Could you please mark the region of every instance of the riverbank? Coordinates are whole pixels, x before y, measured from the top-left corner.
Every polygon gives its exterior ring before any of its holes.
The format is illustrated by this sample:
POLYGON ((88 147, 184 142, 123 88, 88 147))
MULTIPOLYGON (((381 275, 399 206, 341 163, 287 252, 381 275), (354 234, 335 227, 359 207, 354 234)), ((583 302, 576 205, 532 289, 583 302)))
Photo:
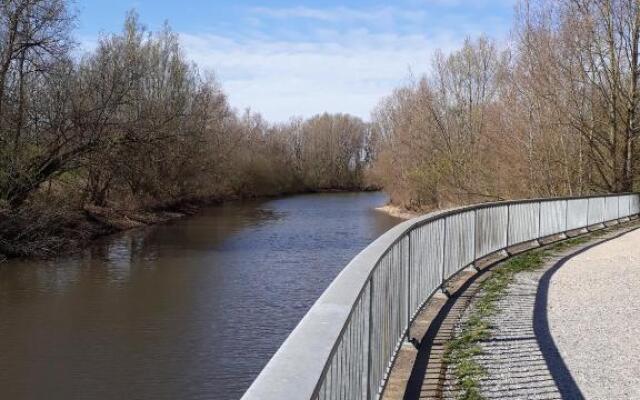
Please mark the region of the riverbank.
POLYGON ((386 205, 376 208, 376 210, 387 214, 393 217, 408 220, 420 216, 421 214, 390 204, 386 204, 386 205))
POLYGON ((78 209, 62 204, 36 205, 15 210, 0 207, 0 262, 13 258, 37 258, 44 259, 73 253, 82 249, 97 238, 124 231, 168 222, 196 214, 204 208, 229 203, 257 199, 271 199, 302 194, 351 192, 370 192, 379 190, 371 187, 362 188, 309 190, 263 195, 216 197, 194 199, 152 208, 131 210, 106 207, 88 206, 78 209))
POLYGON ((93 240, 103 236, 127 230, 167 222, 197 212, 198 207, 190 207, 180 211, 158 210, 121 210, 103 207, 88 206, 81 209, 53 209, 45 210, 33 207, 25 209, 15 210, 0 209, 0 262, 13 258, 49 258, 74 252, 81 249, 93 240))

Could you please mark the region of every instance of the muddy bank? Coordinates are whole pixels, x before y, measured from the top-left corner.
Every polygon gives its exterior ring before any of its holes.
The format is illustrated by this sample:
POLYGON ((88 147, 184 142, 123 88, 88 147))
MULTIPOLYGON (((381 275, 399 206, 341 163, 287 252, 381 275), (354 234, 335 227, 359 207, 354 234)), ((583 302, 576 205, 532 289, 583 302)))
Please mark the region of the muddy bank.
POLYGON ((408 220, 422 215, 422 214, 399 207, 391 204, 388 204, 381 207, 377 207, 376 210, 383 212, 394 217, 403 219, 408 220))
POLYGON ((0 262, 9 258, 23 257, 32 258, 48 258, 63 254, 71 253, 80 249, 92 240, 102 236, 126 230, 165 222, 197 212, 198 207, 189 207, 179 211, 155 210, 119 210, 92 206, 77 210, 69 209, 58 209, 44 210, 37 208, 32 208, 17 210, 0 209, 0 262))

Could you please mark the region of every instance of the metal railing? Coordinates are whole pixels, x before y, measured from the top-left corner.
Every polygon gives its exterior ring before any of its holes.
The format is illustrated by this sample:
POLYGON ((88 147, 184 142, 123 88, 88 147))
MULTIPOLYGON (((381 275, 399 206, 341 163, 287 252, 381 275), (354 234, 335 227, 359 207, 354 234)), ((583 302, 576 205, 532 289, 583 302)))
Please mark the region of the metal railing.
POLYGON ((527 200, 480 204, 433 213, 401 223, 378 238, 354 258, 335 279, 302 319, 243 396, 247 400, 319 399, 375 399, 380 396, 396 355, 414 319, 424 304, 454 276, 477 260, 519 244, 636 215, 640 212, 640 199, 638 193, 598 196, 527 200))

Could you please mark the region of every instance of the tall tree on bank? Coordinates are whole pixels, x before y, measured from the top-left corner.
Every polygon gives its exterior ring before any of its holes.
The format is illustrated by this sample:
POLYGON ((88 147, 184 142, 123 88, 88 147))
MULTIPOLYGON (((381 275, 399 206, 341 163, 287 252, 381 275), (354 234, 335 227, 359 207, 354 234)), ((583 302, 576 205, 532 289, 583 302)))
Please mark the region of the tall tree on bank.
POLYGON ((504 144, 504 138, 495 133, 501 132, 503 115, 500 106, 500 95, 505 83, 509 54, 498 50, 494 42, 484 37, 474 40, 466 40, 462 48, 448 55, 437 53, 432 66, 432 73, 410 86, 399 89, 381 103, 373 114, 374 129, 381 138, 376 160, 375 175, 390 192, 393 200, 410 208, 441 207, 451 204, 480 200, 504 198, 513 192, 499 164, 507 161, 508 149, 504 144), (497 152, 503 154, 501 159, 494 158, 497 152))
POLYGON ((532 103, 555 108, 558 112, 556 124, 559 130, 567 130, 580 137, 580 146, 585 150, 576 161, 584 163, 580 167, 589 189, 615 192, 632 190, 638 175, 636 169, 637 157, 636 142, 640 132, 638 112, 640 97, 638 82, 640 75, 639 51, 640 25, 640 2, 633 0, 567 0, 563 1, 534 2, 526 1, 519 6, 517 31, 519 62, 526 74, 521 81, 529 80, 522 88, 532 103))
POLYGON ((67 81, 72 73, 72 63, 68 54, 73 44, 70 35, 73 20, 63 0, 33 0, 11 1, 0 2, 0 194, 14 206, 21 204, 32 190, 49 177, 57 173, 70 157, 65 148, 72 139, 68 136, 69 126, 66 116, 68 105, 68 90, 67 81))

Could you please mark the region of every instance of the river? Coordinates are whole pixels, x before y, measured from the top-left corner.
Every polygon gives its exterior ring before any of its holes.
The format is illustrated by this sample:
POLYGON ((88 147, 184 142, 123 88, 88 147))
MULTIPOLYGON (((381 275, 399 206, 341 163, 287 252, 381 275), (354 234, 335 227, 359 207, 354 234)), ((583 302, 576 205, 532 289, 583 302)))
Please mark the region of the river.
POLYGON ((125 232, 98 240, 79 255, 48 261, 14 260, 0 265, 0 399, 238 399, 296 324, 346 263, 370 242, 399 221, 373 209, 387 201, 382 193, 337 193, 293 196, 280 199, 232 203, 207 209, 191 217, 152 227, 125 232))

